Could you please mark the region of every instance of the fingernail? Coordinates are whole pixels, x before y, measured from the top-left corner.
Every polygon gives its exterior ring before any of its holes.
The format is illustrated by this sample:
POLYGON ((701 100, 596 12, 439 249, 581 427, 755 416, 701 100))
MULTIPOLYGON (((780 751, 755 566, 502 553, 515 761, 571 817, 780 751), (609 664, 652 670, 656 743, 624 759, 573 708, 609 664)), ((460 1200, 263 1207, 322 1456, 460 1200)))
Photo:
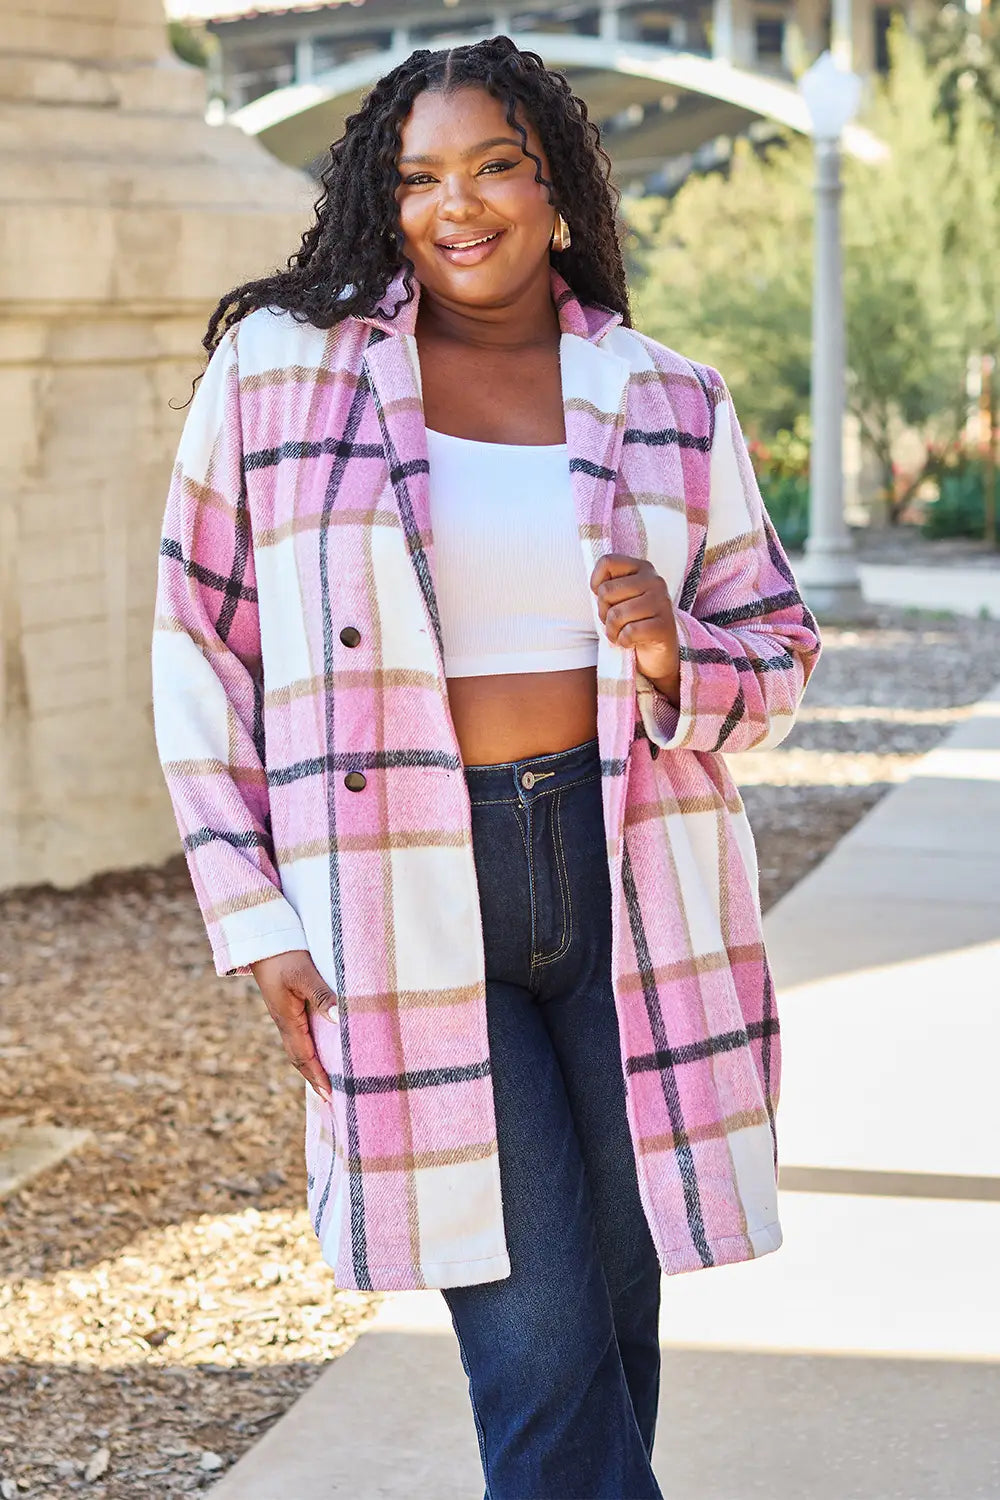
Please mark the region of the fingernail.
POLYGON ((332 1104, 332 1098, 331 1094, 316 1087, 315 1091, 324 1103, 328 1105, 332 1104))

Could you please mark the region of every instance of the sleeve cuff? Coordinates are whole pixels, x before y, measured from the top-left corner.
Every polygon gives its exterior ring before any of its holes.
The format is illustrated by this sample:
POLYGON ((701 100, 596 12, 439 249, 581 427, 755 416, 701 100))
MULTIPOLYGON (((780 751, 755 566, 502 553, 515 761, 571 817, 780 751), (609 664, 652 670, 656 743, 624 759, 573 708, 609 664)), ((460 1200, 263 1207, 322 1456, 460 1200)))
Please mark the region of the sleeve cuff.
POLYGON ((223 937, 213 945, 213 956, 217 974, 221 977, 243 976, 252 974, 251 964, 284 952, 308 949, 308 943, 301 922, 280 928, 242 934, 229 942, 223 937))
POLYGON ((661 749, 682 748, 689 734, 693 697, 692 664, 689 658, 689 639, 680 611, 674 611, 681 649, 680 666, 680 705, 675 705, 636 668, 636 687, 638 708, 645 732, 650 741, 661 749))

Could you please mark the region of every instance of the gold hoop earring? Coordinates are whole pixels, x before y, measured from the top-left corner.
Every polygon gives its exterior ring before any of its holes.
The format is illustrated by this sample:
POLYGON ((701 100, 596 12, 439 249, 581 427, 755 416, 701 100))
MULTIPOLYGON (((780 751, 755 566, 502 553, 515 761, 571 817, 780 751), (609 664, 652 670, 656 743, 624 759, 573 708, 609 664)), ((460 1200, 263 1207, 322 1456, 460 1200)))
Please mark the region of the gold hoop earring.
POLYGON ((550 243, 552 251, 562 252, 570 248, 572 241, 569 225, 561 213, 557 214, 550 243))

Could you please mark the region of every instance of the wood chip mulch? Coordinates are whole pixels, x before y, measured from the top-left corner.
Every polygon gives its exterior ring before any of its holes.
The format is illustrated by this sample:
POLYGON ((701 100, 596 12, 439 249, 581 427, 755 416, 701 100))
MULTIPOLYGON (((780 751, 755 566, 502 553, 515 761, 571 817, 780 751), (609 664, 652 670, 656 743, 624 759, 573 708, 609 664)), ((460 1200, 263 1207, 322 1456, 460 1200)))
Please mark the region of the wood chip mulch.
MULTIPOLYGON (((217 979, 183 860, 102 877, 67 893, 46 887, 0 897, 0 1114, 93 1131, 92 1142, 0 1206, 0 1497, 73 1496, 126 1500, 201 1492, 273 1423, 363 1328, 379 1297, 338 1291, 321 1261, 305 1210, 301 1081, 286 1061, 252 981, 217 979)), ((732 758, 757 836, 765 908, 792 886, 1000 677, 1000 623, 885 611, 875 628, 826 631, 826 653, 807 694, 800 723, 782 748, 732 758)))

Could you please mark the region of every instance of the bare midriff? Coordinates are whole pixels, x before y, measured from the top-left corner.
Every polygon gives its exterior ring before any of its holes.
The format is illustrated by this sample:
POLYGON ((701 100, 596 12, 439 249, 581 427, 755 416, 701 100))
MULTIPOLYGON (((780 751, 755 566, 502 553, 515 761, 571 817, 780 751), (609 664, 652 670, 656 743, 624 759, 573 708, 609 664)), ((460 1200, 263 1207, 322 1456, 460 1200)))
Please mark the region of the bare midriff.
POLYGON ((581 744, 597 736, 596 666, 563 670, 450 678, 448 682, 449 702, 464 765, 494 764, 553 753, 581 744))

